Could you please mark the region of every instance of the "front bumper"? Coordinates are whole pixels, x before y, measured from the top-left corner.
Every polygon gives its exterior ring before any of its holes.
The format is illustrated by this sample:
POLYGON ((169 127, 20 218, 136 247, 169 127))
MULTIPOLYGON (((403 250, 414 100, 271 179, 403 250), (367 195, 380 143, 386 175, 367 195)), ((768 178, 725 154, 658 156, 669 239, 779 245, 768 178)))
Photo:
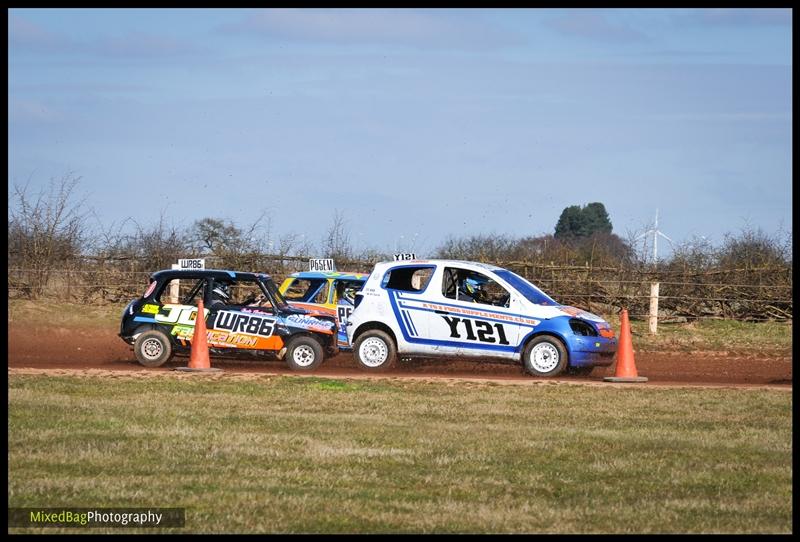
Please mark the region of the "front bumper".
POLYGON ((570 358, 570 366, 577 367, 608 366, 613 363, 618 344, 616 338, 612 338, 581 336, 574 336, 569 340, 570 358))

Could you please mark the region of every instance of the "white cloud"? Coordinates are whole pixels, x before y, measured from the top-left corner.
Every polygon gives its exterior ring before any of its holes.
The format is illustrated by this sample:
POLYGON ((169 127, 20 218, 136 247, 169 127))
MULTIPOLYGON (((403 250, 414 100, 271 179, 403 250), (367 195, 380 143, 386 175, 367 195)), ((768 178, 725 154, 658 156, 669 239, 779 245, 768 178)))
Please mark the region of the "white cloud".
POLYGON ((9 120, 13 121, 45 123, 56 122, 64 119, 64 115, 60 112, 45 104, 39 101, 26 99, 9 98, 9 120))
POLYGON ((563 34, 604 42, 635 42, 648 41, 647 36, 625 24, 613 21, 608 18, 609 14, 593 10, 579 9, 570 9, 560 16, 547 21, 548 26, 563 34))
POLYGON ((139 32, 131 32, 121 35, 104 36, 88 40, 75 40, 62 33, 52 32, 43 27, 17 15, 9 14, 9 50, 16 52, 29 52, 53 54, 62 53, 79 53, 99 57, 134 57, 155 58, 202 52, 201 48, 171 37, 139 32))
POLYGON ((713 8, 711 9, 700 9, 694 10, 687 14, 685 18, 692 19, 698 22, 707 24, 731 26, 772 25, 792 25, 792 10, 788 8, 713 8))
POLYGON ((237 23, 220 26, 224 32, 253 34, 274 38, 344 44, 366 43, 402 45, 415 47, 469 49, 492 48, 514 45, 520 42, 520 36, 496 27, 482 18, 477 11, 465 12, 454 10, 368 9, 306 9, 283 8, 257 10, 237 23))

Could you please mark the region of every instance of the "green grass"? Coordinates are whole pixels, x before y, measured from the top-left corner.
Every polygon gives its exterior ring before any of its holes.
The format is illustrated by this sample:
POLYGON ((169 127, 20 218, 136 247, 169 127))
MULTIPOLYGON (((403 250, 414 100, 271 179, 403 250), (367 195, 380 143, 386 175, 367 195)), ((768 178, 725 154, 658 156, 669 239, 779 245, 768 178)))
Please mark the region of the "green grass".
POLYGON ((385 532, 438 533, 790 533, 792 528, 792 394, 767 390, 584 386, 548 383, 520 386, 472 383, 434 383, 235 375, 207 376, 166 374, 144 378, 129 375, 112 378, 9 374, 8 487, 9 507, 163 506, 187 508, 185 532, 276 533, 381 533, 385 532))
POLYGON ((62 302, 61 301, 25 300, 14 299, 8 301, 8 315, 9 323, 40 325, 45 324, 60 327, 104 327, 118 330, 122 313, 127 303, 112 305, 79 304, 62 302))
MULTIPOLYGON (((792 347, 792 322, 743 322, 739 321, 706 319, 688 323, 659 323, 656 336, 649 333, 649 323, 645 320, 631 321, 632 336, 635 348, 644 351, 714 351, 790 355, 792 347)), ((618 335, 620 327, 618 315, 607 317, 618 335)))

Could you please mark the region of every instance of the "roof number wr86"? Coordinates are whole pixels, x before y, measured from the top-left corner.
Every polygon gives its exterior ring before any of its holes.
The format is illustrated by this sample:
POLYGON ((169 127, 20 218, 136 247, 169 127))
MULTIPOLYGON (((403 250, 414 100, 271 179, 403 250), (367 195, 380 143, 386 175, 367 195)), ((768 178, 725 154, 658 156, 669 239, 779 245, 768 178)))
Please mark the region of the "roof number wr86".
POLYGON ((180 269, 189 269, 193 270, 198 269, 205 269, 205 263, 204 259, 179 259, 178 263, 180 269))

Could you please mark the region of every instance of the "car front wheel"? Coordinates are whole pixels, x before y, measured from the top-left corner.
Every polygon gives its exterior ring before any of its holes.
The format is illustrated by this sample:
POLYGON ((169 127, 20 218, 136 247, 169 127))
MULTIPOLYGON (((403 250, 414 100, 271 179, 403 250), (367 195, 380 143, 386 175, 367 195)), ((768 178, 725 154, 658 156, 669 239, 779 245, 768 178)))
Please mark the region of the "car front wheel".
POLYGON ((299 336, 289 341, 285 358, 286 362, 292 370, 304 371, 313 370, 322 363, 324 355, 322 347, 320 343, 312 337, 304 336, 299 336))
POLYGON ((383 371, 389 369, 394 363, 396 359, 396 348, 392 339, 386 332, 376 329, 372 329, 361 334, 356 341, 353 348, 356 359, 361 367, 373 371, 383 371))
POLYGON ((158 367, 162 365, 172 358, 173 352, 172 345, 168 337, 162 332, 158 330, 149 330, 140 334, 134 343, 134 352, 137 359, 140 364, 147 367, 158 367))
POLYGON ((568 358, 566 350, 562 342, 558 339, 551 336, 544 335, 535 338, 528 343, 523 353, 523 363, 526 371, 535 376, 551 377, 562 373, 567 366, 568 358))

